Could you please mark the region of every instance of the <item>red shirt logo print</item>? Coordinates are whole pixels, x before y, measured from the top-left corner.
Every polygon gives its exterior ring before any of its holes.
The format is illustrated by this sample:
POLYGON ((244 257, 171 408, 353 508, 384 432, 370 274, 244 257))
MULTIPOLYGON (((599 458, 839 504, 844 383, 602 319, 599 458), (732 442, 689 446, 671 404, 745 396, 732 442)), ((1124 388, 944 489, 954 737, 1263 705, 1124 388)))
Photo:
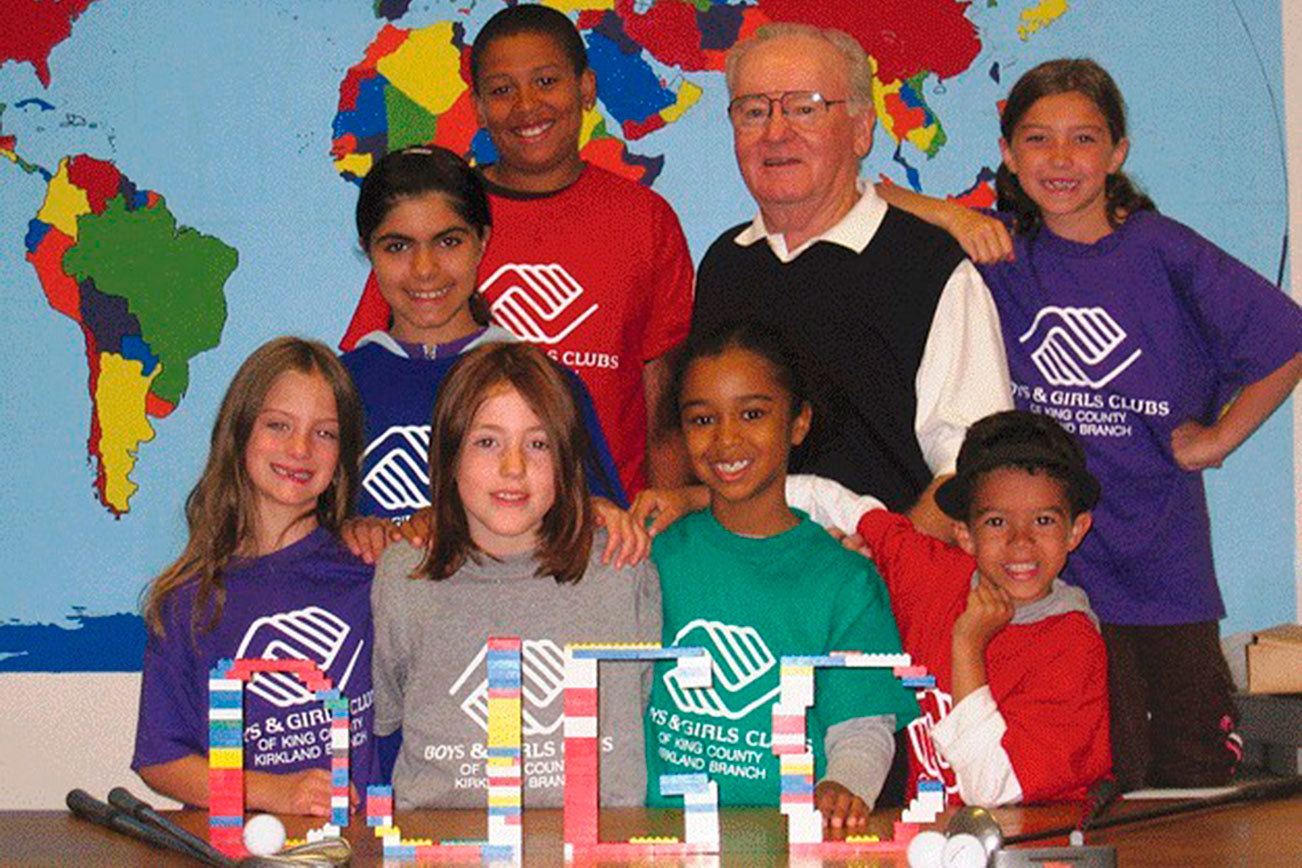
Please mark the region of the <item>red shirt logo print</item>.
POLYGON ((524 341, 551 346, 561 342, 598 310, 599 304, 584 305, 581 300, 585 290, 562 265, 555 263, 534 265, 509 263, 498 268, 481 286, 481 292, 487 297, 498 296, 491 304, 492 318, 524 341))

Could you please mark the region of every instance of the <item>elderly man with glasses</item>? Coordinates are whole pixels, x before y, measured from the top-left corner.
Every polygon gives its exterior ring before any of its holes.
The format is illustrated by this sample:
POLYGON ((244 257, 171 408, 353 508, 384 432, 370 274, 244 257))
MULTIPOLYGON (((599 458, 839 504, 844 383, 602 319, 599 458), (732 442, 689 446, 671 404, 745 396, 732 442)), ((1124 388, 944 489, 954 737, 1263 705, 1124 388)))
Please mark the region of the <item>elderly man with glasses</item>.
POLYGON ((871 150, 873 129, 872 72, 862 47, 846 33, 794 24, 771 24, 732 49, 725 64, 736 158, 743 178, 760 211, 751 222, 724 232, 705 255, 698 273, 693 332, 712 330, 740 320, 756 320, 778 332, 800 355, 824 391, 814 431, 793 458, 792 470, 831 478, 857 492, 871 494, 933 534, 949 537, 951 524, 936 508, 930 492, 951 472, 966 428, 984 415, 1011 407, 1010 385, 995 306, 979 274, 950 236, 888 205, 859 176, 860 162, 871 150))

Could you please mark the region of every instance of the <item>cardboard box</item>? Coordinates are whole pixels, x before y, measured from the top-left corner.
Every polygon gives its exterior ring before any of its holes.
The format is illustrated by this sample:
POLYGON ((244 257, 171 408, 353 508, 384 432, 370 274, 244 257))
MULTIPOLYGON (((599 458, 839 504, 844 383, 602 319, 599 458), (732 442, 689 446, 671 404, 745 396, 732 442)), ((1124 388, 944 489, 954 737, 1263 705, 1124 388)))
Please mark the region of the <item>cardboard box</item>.
POLYGON ((1302 625, 1285 624, 1256 632, 1246 647, 1248 682, 1247 693, 1302 693, 1302 625))

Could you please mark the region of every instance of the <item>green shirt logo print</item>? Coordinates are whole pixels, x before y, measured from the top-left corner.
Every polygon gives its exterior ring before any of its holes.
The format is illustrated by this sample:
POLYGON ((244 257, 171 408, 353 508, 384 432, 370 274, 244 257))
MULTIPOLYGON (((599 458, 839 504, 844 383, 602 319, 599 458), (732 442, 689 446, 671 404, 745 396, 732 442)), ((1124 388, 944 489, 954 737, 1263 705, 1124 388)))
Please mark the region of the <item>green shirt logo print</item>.
POLYGON ((780 691, 776 678, 764 678, 778 666, 775 657, 754 628, 696 619, 683 626, 672 643, 679 647, 695 646, 704 648, 712 659, 713 684, 707 688, 689 688, 681 686, 673 670, 664 676, 664 682, 671 698, 681 712, 737 720, 742 719, 756 709, 774 701, 780 691))

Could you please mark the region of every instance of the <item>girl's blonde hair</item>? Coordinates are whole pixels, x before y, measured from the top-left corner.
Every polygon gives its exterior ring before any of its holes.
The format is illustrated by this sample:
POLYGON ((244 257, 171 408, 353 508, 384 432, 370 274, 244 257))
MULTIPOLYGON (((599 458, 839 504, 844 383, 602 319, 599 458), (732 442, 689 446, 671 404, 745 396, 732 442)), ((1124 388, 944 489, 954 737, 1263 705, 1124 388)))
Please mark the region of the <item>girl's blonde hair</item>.
POLYGON ((223 573, 240 548, 253 535, 255 494, 243 457, 265 398, 278 378, 287 371, 320 375, 331 389, 335 400, 339 430, 339 460, 330 484, 317 500, 314 511, 318 524, 335 533, 351 514, 360 471, 363 438, 361 401, 348 373, 329 348, 318 342, 292 337, 278 337, 260 347, 242 363, 226 392, 212 431, 209 455, 202 476, 187 498, 185 508, 189 537, 183 553, 152 582, 145 595, 143 613, 148 628, 163 635, 163 613, 168 600, 181 587, 193 581, 197 590, 191 614, 191 633, 211 629, 219 622, 225 601, 223 573))
POLYGON ((414 577, 441 580, 459 569, 475 549, 457 482, 457 469, 462 445, 480 406, 493 394, 514 388, 542 422, 552 449, 555 502, 543 517, 538 550, 539 575, 553 575, 558 582, 578 582, 586 569, 592 544, 593 514, 588 493, 587 462, 589 441, 568 375, 538 349, 526 343, 489 343, 464 354, 456 363, 439 390, 434 408, 430 450, 431 501, 436 519, 425 556, 414 577))

